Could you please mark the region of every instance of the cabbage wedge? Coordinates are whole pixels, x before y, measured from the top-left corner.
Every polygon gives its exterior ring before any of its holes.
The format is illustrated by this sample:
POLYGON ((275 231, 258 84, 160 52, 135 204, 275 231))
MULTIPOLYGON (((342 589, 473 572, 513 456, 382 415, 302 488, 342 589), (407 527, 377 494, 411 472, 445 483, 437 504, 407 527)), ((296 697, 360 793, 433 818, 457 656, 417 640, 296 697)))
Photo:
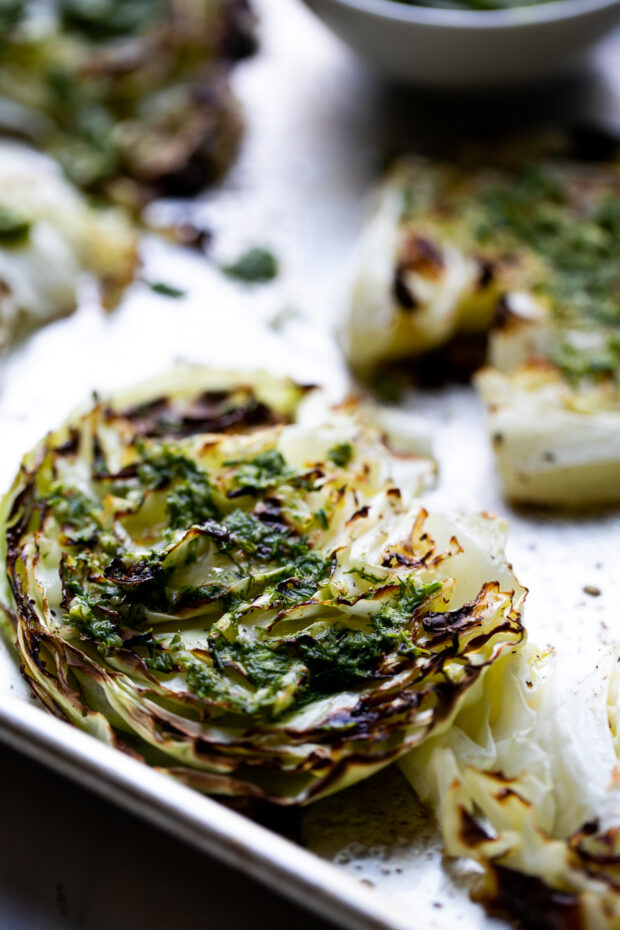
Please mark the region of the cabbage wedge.
POLYGON ((617 154, 608 161, 579 160, 570 153, 570 139, 543 139, 466 155, 450 163, 414 157, 399 160, 377 193, 375 211, 360 242, 342 340, 352 367, 368 380, 387 363, 412 363, 413 358, 430 354, 435 368, 456 368, 459 360, 484 362, 484 341, 488 333, 487 366, 477 375, 476 384, 487 409, 489 431, 507 495, 514 500, 561 506, 588 505, 620 501, 620 171, 617 154))
POLYGON ((542 657, 532 645, 502 656, 460 712, 450 730, 433 739, 401 761, 401 768, 423 801, 431 805, 439 817, 447 855, 473 858, 484 868, 485 882, 480 896, 491 908, 517 918, 523 927, 567 927, 586 930, 612 930, 620 925, 620 711, 617 649, 603 653, 594 670, 586 676, 563 661, 542 657))
POLYGON ((426 509, 417 497, 433 478, 435 466, 425 457, 391 451, 382 433, 355 403, 342 406, 311 426, 304 424, 304 388, 270 377, 192 371, 146 386, 74 418, 27 456, 2 509, 2 541, 7 579, 6 601, 24 675, 51 712, 205 792, 246 795, 283 804, 301 804, 365 778, 449 724, 470 691, 497 659, 523 639, 520 609, 524 595, 502 555, 503 524, 490 516, 472 517, 426 509))
POLYGON ((138 243, 137 234, 125 213, 117 208, 104 209, 93 206, 64 178, 58 165, 21 144, 3 141, 0 145, 0 346, 7 345, 32 328, 73 312, 77 307, 82 276, 89 275, 98 283, 101 301, 108 309, 116 305, 135 276, 138 262, 138 243))
POLYGON ((0 7, 0 94, 11 103, 3 116, 6 127, 26 137, 60 163, 71 181, 81 188, 137 208, 157 195, 193 195, 231 164, 241 134, 241 116, 227 78, 235 62, 255 49, 254 16, 246 0, 106 0, 100 3, 89 0, 11 0, 0 7))

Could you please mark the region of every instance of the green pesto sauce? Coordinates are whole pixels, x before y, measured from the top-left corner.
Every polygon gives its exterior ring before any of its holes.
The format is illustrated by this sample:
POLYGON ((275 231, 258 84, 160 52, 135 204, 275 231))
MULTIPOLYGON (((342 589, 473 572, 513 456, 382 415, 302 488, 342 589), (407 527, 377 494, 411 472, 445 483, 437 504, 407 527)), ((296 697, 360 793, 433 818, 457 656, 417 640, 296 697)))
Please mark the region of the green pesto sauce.
POLYGON ((28 92, 46 112, 52 123, 43 140, 44 146, 61 165, 69 178, 78 185, 89 189, 115 176, 121 168, 118 147, 114 137, 114 130, 118 122, 129 115, 124 110, 131 102, 125 98, 116 100, 113 93, 115 82, 82 79, 77 73, 71 55, 64 55, 64 31, 85 44, 115 41, 141 35, 166 14, 164 0, 59 0, 55 8, 58 14, 58 35, 43 42, 25 40, 10 28, 23 22, 35 4, 28 0, 9 0, 0 3, 0 70, 7 70, 2 76, 5 86, 3 92, 11 96, 15 77, 11 70, 17 65, 22 70, 21 58, 26 54, 29 67, 28 92))
POLYGON ((556 316, 569 322, 588 322, 592 320, 607 324, 620 325, 620 195, 610 195, 583 215, 577 216, 571 207, 567 192, 556 178, 541 169, 528 168, 503 184, 484 190, 481 200, 483 215, 475 230, 478 240, 485 245, 497 236, 513 237, 530 248, 547 262, 550 268, 548 279, 539 281, 535 287, 550 298, 556 316))
MULTIPOLYGON (((63 619, 99 652, 130 651, 156 674, 184 673, 188 689, 202 699, 222 704, 229 711, 268 719, 344 689, 360 687, 383 674, 380 666, 386 655, 408 657, 426 653, 415 645, 411 619, 417 608, 442 587, 438 582, 426 584, 413 576, 375 576, 360 569, 353 570, 366 585, 362 597, 371 597, 388 583, 394 586, 365 624, 321 623, 281 635, 258 636, 251 640, 239 633, 238 624, 258 596, 262 609, 277 611, 316 599, 337 605, 341 591, 330 588, 336 553, 313 548, 312 537, 272 510, 278 493, 306 495, 313 487, 274 448, 242 461, 225 462, 223 469, 233 497, 215 493, 213 478, 183 451, 182 444, 138 445, 141 461, 125 476, 96 475, 102 500, 87 496, 75 488, 56 483, 39 504, 57 523, 65 551, 60 570, 63 588, 63 619), (161 529, 161 543, 144 555, 126 551, 103 500, 109 491, 122 501, 141 500, 140 507, 154 495, 165 502, 167 526, 161 529), (204 544, 205 535, 225 568, 210 583, 179 586, 174 576, 198 560, 196 545, 204 544), (177 616, 180 635, 159 637, 148 618, 148 611, 177 616), (205 629, 209 653, 197 655, 184 646, 182 631, 187 621, 192 629, 205 629), (201 531, 186 544, 178 543, 193 526, 201 531), (223 616, 229 619, 224 627, 216 621, 223 616), (186 622, 182 611, 192 611, 186 622)), ((317 532, 329 527, 329 513, 322 508, 309 518, 317 532)), ((339 462, 350 462, 354 450, 346 443, 331 450, 339 462)))
MULTIPOLYGON (((548 355, 570 382, 612 376, 620 381, 620 189, 613 189, 613 184, 599 184, 579 200, 560 173, 542 165, 530 164, 473 186, 457 174, 457 185, 439 193, 430 207, 431 215, 436 211, 438 224, 447 223, 449 233, 461 238, 468 252, 485 256, 492 266, 495 260, 508 263, 515 258, 520 266, 521 284, 515 287, 531 292, 549 309, 554 331, 551 345, 547 347, 548 355)), ((402 189, 401 221, 405 224, 429 212, 428 201, 409 185, 402 189)))
POLYGON ((620 194, 609 193, 578 214, 564 185, 550 172, 538 167, 525 167, 514 176, 483 191, 478 204, 480 212, 473 229, 481 245, 500 243, 502 248, 509 252, 511 239, 517 246, 524 245, 544 261, 546 267, 539 279, 532 282, 534 291, 550 306, 558 331, 558 340, 551 350, 551 357, 569 380, 590 376, 617 374, 620 369, 620 194), (569 328, 588 330, 596 329, 607 333, 602 343, 597 342, 590 348, 578 347, 562 336, 562 331, 569 328))
MULTIPOLYGON (((548 354, 568 380, 574 383, 584 378, 613 377, 620 380, 620 188, 605 190, 602 183, 579 201, 559 172, 541 165, 530 164, 499 176, 493 181, 483 179, 478 186, 462 183, 439 193, 430 208, 431 216, 436 209, 439 224, 447 222, 449 230, 464 238, 465 249, 475 254, 477 248, 493 262, 496 257, 506 261, 516 256, 521 264, 521 287, 539 298, 550 311, 555 333, 548 354), (575 343, 571 330, 587 335, 575 343)), ((429 203, 414 189, 406 185, 402 192, 401 221, 405 224, 429 211, 429 203)))
MULTIPOLYGON (((205 80, 200 70, 206 60, 222 51, 206 49, 202 36, 210 17, 195 30, 182 29, 167 0, 52 0, 42 3, 32 0, 0 0, 0 93, 24 107, 45 113, 35 142, 57 160, 73 183, 90 191, 128 202, 129 189, 113 190, 108 183, 127 174, 140 184, 144 183, 144 160, 157 174, 157 158, 148 159, 146 152, 158 149, 160 134, 175 134, 173 125, 164 130, 170 120, 175 126, 195 117, 194 82, 205 80), (132 126, 131 153, 119 131, 120 126, 132 126), (171 88, 176 102, 173 114, 167 110, 166 92, 171 88), (152 41, 158 50, 158 68, 151 67, 152 41), (87 65, 94 55, 98 63, 91 73, 87 65), (138 152, 139 171, 134 163, 134 152, 138 152), (162 41, 170 34, 170 43, 162 41)), ((215 139, 199 147, 187 142, 186 159, 205 157, 204 178, 206 184, 212 160, 216 169, 219 158, 218 141, 226 145, 227 124, 221 127, 223 102, 217 97, 203 105, 214 108, 215 139)), ((214 40, 219 39, 218 17, 214 16, 214 40)), ((230 13, 233 24, 240 14, 230 13)), ((155 177, 154 186, 166 180, 155 177)), ((166 296, 176 296, 167 287, 166 296)), ((184 173, 186 162, 177 167, 184 173)))
MULTIPOLYGON (((271 713, 276 696, 290 679, 297 674, 300 683, 295 704, 300 705, 349 689, 362 686, 374 677, 382 659, 390 652, 410 657, 421 652, 412 640, 411 619, 414 611, 430 596, 440 589, 440 583, 423 584, 411 578, 401 586, 400 593, 394 604, 385 607, 371 615, 369 629, 357 630, 336 623, 314 636, 303 632, 297 636, 272 640, 269 646, 260 643, 230 642, 217 630, 212 638, 211 650, 216 666, 223 668, 232 665, 242 669, 244 674, 261 694, 250 700, 237 698, 232 694, 227 695, 237 710, 255 714, 271 713)), ((194 664, 189 669, 190 686, 201 698, 222 697, 223 683, 212 668, 194 664)))
POLYGON ((281 453, 276 450, 269 450, 249 460, 240 462, 232 461, 226 464, 238 466, 236 473, 236 482, 239 488, 243 488, 255 492, 262 491, 281 483, 294 475, 294 471, 288 467, 281 453))

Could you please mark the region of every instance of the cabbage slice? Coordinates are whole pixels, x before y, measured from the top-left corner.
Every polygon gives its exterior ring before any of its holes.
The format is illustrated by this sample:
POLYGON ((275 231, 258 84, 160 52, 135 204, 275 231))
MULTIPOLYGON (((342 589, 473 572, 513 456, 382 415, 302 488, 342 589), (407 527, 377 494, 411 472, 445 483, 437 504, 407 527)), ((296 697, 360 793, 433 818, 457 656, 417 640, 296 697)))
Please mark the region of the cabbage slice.
POLYGON ((73 312, 76 308, 82 274, 89 273, 98 281, 102 300, 107 307, 114 306, 133 279, 137 264, 137 235, 124 213, 118 209, 100 209, 90 206, 81 194, 66 181, 57 165, 24 146, 5 142, 0 145, 0 346, 9 343, 25 330, 73 312))
POLYGON ((24 674, 48 709, 112 744, 131 750, 154 766, 205 792, 250 795, 284 804, 303 803, 365 778, 449 724, 468 694, 496 660, 522 640, 521 607, 524 594, 502 556, 503 524, 490 516, 471 517, 424 507, 418 496, 434 477, 434 467, 425 456, 390 450, 376 416, 350 403, 305 426, 304 390, 287 381, 256 375, 189 371, 136 390, 75 417, 28 455, 2 508, 2 542, 8 585, 6 596, 24 674))
POLYGON ((98 4, 88 0, 12 0, 13 16, 4 14, 0 36, 0 93, 8 102, 5 119, 10 127, 57 160, 73 184, 139 210, 145 202, 162 195, 187 196, 198 192, 229 165, 235 154, 241 130, 239 107, 231 91, 228 76, 235 61, 252 53, 256 46, 254 14, 246 0, 142 0, 137 4, 116 0, 98 4))
POLYGON ((401 760, 400 767, 423 801, 431 805, 438 815, 447 855, 474 858, 485 870, 485 884, 480 896, 492 907, 519 918, 525 926, 568 926, 599 930, 620 925, 620 822, 618 649, 603 652, 594 670, 586 675, 565 658, 556 660, 528 645, 504 655, 470 695, 450 728, 401 760))
POLYGON ((506 492, 511 499, 553 505, 597 504, 620 500, 620 449, 618 445, 620 348, 620 173, 617 163, 580 162, 567 156, 566 147, 540 138, 510 151, 495 150, 449 163, 414 157, 400 159, 377 192, 375 210, 360 239, 342 339, 351 366, 367 381, 391 363, 415 365, 415 357, 443 350, 443 367, 483 355, 484 338, 488 334, 487 366, 475 380, 488 413, 488 425, 506 492))

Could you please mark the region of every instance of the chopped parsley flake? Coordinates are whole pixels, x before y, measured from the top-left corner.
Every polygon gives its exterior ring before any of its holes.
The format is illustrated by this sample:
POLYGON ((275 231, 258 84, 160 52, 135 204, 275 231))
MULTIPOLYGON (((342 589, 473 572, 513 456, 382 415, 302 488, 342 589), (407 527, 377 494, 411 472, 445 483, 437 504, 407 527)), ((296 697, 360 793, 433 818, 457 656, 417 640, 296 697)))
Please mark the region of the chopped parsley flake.
POLYGON ((175 299, 179 299, 185 296, 187 292, 184 290, 163 282, 146 282, 152 291, 162 296, 163 296, 175 299))
POLYGON ((267 249, 255 247, 242 254, 242 255, 230 264, 222 266, 223 273, 229 277, 248 283, 266 283, 278 276, 278 262, 274 255, 267 249))

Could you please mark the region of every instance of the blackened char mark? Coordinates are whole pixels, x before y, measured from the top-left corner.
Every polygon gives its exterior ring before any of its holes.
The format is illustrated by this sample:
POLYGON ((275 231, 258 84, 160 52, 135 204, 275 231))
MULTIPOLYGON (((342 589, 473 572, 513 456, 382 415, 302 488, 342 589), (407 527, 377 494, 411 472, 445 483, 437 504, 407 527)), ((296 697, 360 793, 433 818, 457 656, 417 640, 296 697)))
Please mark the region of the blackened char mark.
POLYGON ((259 520, 267 525, 288 526, 282 508, 282 503, 280 499, 274 496, 265 498, 255 509, 254 514, 259 520))
POLYGON ((491 912, 509 916, 517 921, 524 930, 583 930, 584 925, 582 920, 578 897, 573 894, 552 889, 537 877, 523 874, 502 866, 494 865, 491 870, 494 879, 492 892, 486 903, 491 912))
POLYGON ((514 312, 510 305, 510 301, 506 295, 502 295, 498 300, 495 309, 493 319, 493 329, 508 329, 512 324, 520 319, 519 315, 514 312))
POLYGON ((394 298, 401 309, 408 312, 414 311, 418 305, 418 301, 407 285, 405 278, 408 268, 402 263, 396 267, 393 281, 392 290, 394 298))
POLYGON ((460 828, 459 830, 461 839, 466 846, 473 848, 483 843, 489 842, 494 838, 469 812, 465 807, 460 806, 459 810, 460 822, 460 828))
POLYGON ((258 45, 256 33, 256 17, 250 5, 248 0, 233 0, 227 5, 225 22, 220 45, 222 54, 227 61, 235 62, 251 56, 256 52, 258 45))
POLYGON ((226 65, 213 73, 209 81, 199 81, 191 86, 191 99, 187 106, 186 122, 192 121, 194 133, 177 132, 175 136, 176 145, 169 160, 153 159, 152 164, 143 167, 137 180, 153 187, 156 193, 166 196, 190 197, 198 193, 215 180, 228 166, 237 149, 242 131, 242 123, 235 107, 227 76, 227 70, 226 65), (166 168, 159 167, 162 160, 166 168))
POLYGON ((416 272, 427 278, 439 278, 445 267, 443 256, 440 248, 430 238, 414 234, 408 237, 403 245, 401 262, 406 268, 416 272))
POLYGON ((431 611, 425 614, 422 618, 422 624, 425 631, 431 635, 459 632, 466 630, 478 622, 477 618, 472 615, 476 604, 469 603, 456 610, 443 612, 437 612, 431 611))
POLYGON ((219 433, 231 430, 240 431, 275 425, 285 419, 255 397, 251 389, 245 389, 243 401, 234 403, 234 394, 239 391, 207 391, 183 405, 174 405, 168 398, 158 398, 149 403, 124 410, 118 415, 132 422, 137 437, 160 438, 166 437, 183 438, 202 433, 219 433))
POLYGON ((30 510, 34 494, 34 479, 31 475, 27 483, 14 500, 7 521, 7 528, 5 534, 7 549, 6 563, 8 572, 13 568, 20 551, 21 539, 27 528, 30 510))
POLYGON ((133 589, 152 584, 162 579, 163 570, 162 563, 144 560, 126 564, 121 557, 115 557, 106 568, 103 576, 108 580, 124 588, 126 587, 133 589))
POLYGON ((185 414, 179 423, 181 435, 186 436, 201 432, 224 432, 231 429, 240 430, 272 425, 279 422, 280 418, 269 407, 254 398, 242 405, 219 411, 209 409, 209 403, 206 397, 204 404, 185 414))
POLYGON ((396 267, 392 286, 393 294, 401 309, 411 313, 418 307, 419 301, 408 286, 406 278, 408 272, 415 272, 426 278, 437 279, 444 270, 444 261, 440 250, 430 239, 413 233, 403 243, 400 260, 396 267))
POLYGON ((494 263, 489 259, 481 256, 478 260, 479 270, 477 284, 478 289, 483 290, 489 287, 494 282, 496 272, 494 263))
POLYGON ((62 456, 69 456, 74 454, 77 452, 79 444, 79 431, 75 428, 71 428, 67 438, 64 442, 55 447, 53 451, 62 456))
POLYGON ((369 505, 364 505, 353 513, 353 515, 348 519, 346 524, 347 526, 361 519, 365 519, 368 515, 370 511, 369 505))
POLYGON ((613 885, 616 889, 620 888, 617 872, 620 865, 620 828, 613 827, 601 833, 599 821, 595 820, 587 823, 578 831, 571 836, 570 841, 571 850, 581 859, 588 871, 594 872, 602 879, 613 885))
POLYGON ((486 362, 488 333, 478 332, 476 333, 460 333, 440 348, 419 356, 413 356, 386 364, 379 369, 380 380, 391 382, 403 390, 411 384, 424 388, 434 388, 455 383, 469 383, 473 373, 486 362))

